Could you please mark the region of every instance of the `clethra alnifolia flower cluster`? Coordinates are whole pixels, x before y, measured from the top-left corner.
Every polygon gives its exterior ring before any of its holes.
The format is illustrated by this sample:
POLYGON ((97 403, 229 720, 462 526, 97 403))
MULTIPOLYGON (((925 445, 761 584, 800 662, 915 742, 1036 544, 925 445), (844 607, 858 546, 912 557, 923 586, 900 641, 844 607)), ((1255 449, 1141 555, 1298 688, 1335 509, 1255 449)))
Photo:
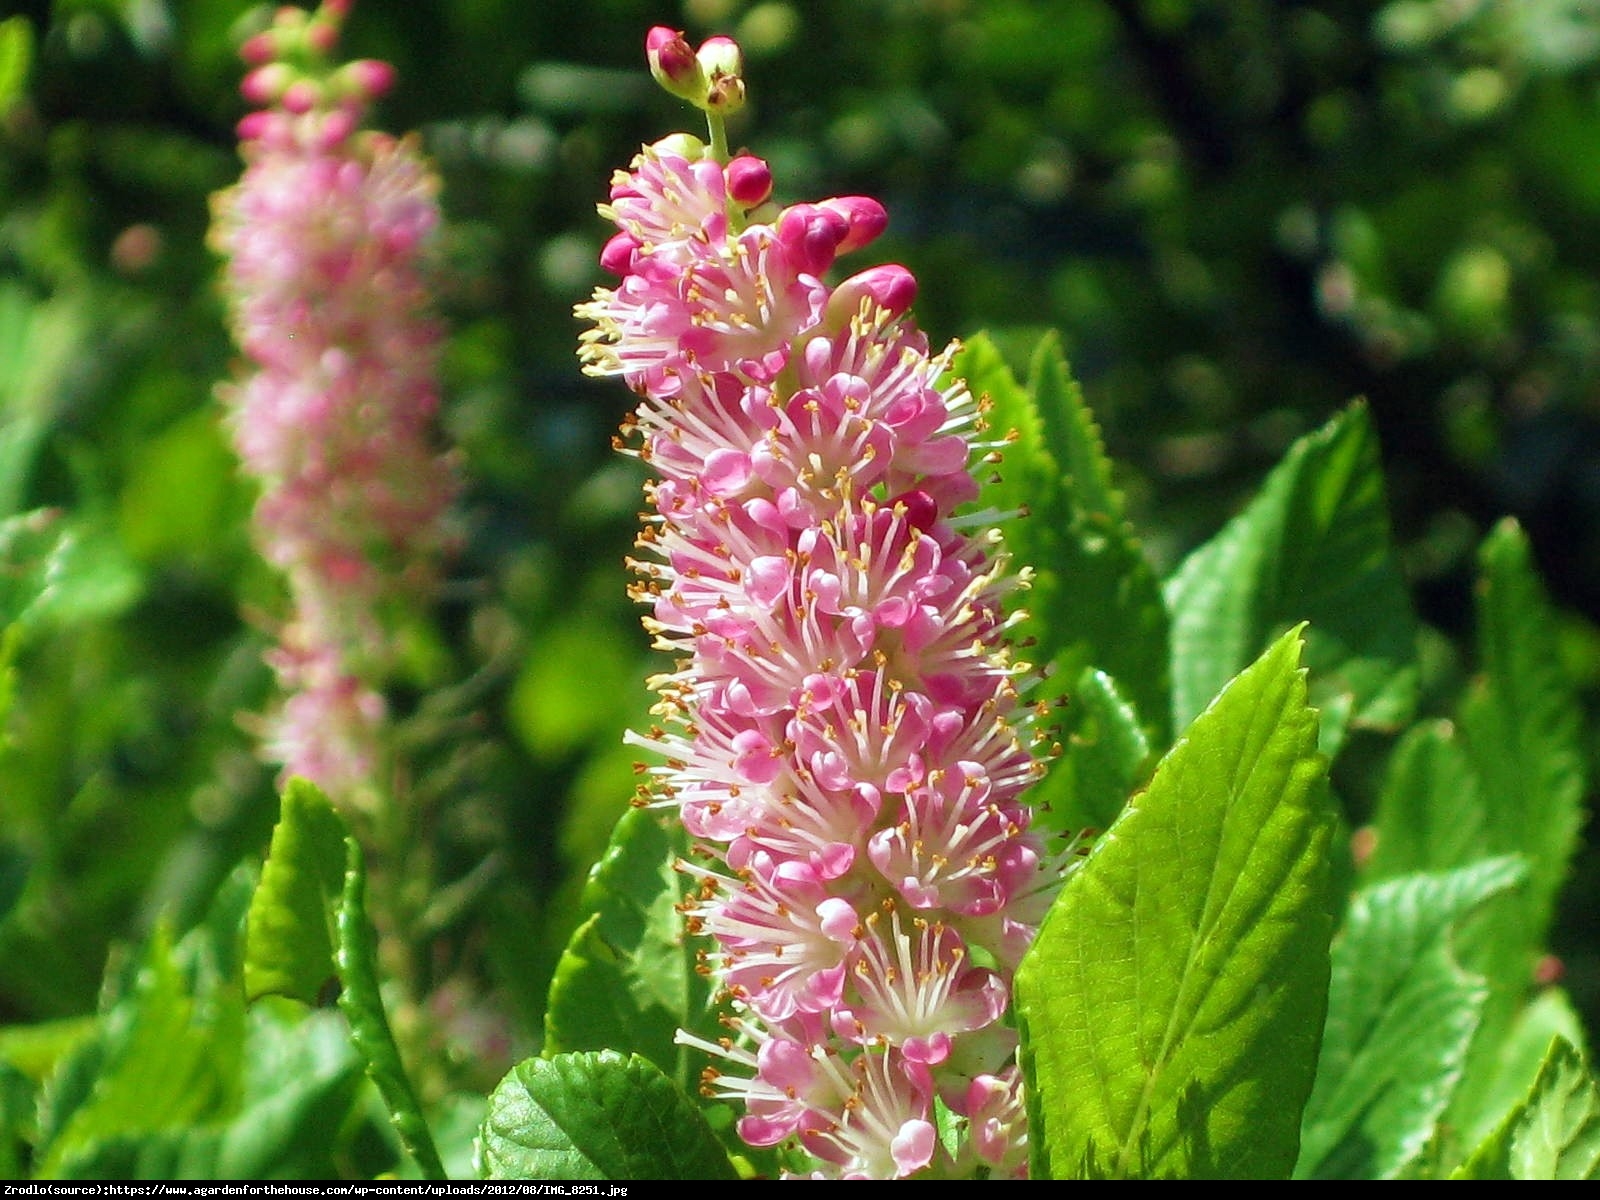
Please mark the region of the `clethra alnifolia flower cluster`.
POLYGON ((392 85, 392 67, 369 59, 337 65, 331 60, 351 0, 326 0, 314 14, 288 6, 242 48, 250 70, 241 91, 258 108, 238 128, 246 170, 237 184, 214 197, 211 245, 225 260, 224 284, 235 340, 250 363, 247 374, 219 390, 241 462, 262 488, 254 519, 260 550, 286 577, 292 610, 270 659, 287 700, 267 723, 265 753, 289 775, 305 775, 339 797, 360 800, 378 771, 385 706, 377 685, 392 667, 385 610, 431 589, 446 540, 441 521, 454 493, 454 467, 430 445, 430 430, 438 405, 436 370, 440 339, 420 269, 423 245, 438 223, 437 183, 414 142, 360 129, 367 108, 392 85))
POLYGON ((713 1046, 681 1033, 726 1064, 707 1078, 708 1093, 741 1103, 740 1135, 752 1145, 802 1149, 809 1174, 855 1177, 1021 1176, 1027 1169, 1026 1123, 1008 1009, 1013 971, 1060 882, 1065 854, 1048 854, 1022 795, 1039 773, 1033 712, 1017 695, 1021 665, 1008 661, 1002 599, 1022 581, 1007 572, 997 533, 957 511, 977 496, 979 407, 963 382, 948 377, 953 347, 935 355, 908 314, 916 282, 903 266, 875 266, 828 285, 836 258, 870 244, 888 220, 878 201, 856 195, 779 207, 766 162, 727 151, 721 118, 745 97, 738 46, 719 37, 694 50, 674 31, 656 28, 646 42, 653 74, 710 116, 710 145, 682 133, 648 146, 614 181, 601 213, 618 227, 601 260, 619 279, 576 310, 590 324, 579 353, 591 375, 620 376, 641 398, 628 429, 653 472, 635 588, 658 646, 675 656, 675 668, 652 679, 661 726, 632 740, 660 756, 648 802, 673 806, 712 866, 682 863, 699 885, 687 921, 711 941, 705 962, 730 1003, 729 1036, 713 1046))

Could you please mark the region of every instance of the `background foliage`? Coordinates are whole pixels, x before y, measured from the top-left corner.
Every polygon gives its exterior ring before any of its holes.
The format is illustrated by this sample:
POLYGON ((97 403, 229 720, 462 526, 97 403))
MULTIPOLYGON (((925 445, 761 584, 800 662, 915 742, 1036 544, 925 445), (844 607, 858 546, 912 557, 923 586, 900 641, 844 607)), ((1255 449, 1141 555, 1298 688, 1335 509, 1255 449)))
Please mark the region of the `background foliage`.
MULTIPOLYGON (((1495 728, 1494 648, 1473 643, 1470 600, 1480 544, 1503 513, 1519 518, 1559 613, 1551 654, 1581 687, 1584 746, 1593 747, 1600 683, 1600 5, 1591 0, 1407 0, 1309 4, 1214 0, 830 0, 814 3, 604 0, 571 10, 515 0, 359 4, 346 46, 397 63, 401 82, 380 113, 390 129, 419 128, 445 179, 438 280, 449 324, 446 430, 467 461, 466 547, 407 687, 394 696, 414 770, 397 784, 413 837, 371 830, 369 868, 398 1040, 422 1053, 424 1103, 491 1086, 546 1039, 546 988, 578 916, 583 882, 634 788, 621 730, 644 719, 649 652, 622 588, 640 477, 608 444, 630 396, 577 373, 571 307, 592 289, 604 229, 592 206, 640 142, 694 123, 642 70, 642 32, 655 22, 736 35, 746 48, 752 101, 731 131, 770 159, 784 196, 873 193, 893 217, 881 251, 919 274, 919 317, 934 339, 992 333, 968 369, 1026 373, 1039 333, 1054 327, 1117 465, 1116 488, 1151 564, 1146 591, 1233 516, 1296 437, 1322 428, 1240 519, 1256 534, 1286 512, 1329 512, 1359 531, 1383 497, 1307 495, 1294 471, 1325 480, 1381 454, 1401 572, 1328 553, 1291 578, 1252 579, 1250 637, 1302 615, 1273 607, 1282 593, 1318 599, 1307 662, 1366 661, 1368 650, 1420 638, 1420 676, 1361 678, 1333 781, 1348 836, 1407 790, 1445 787, 1495 728), (1421 627, 1340 629, 1344 587, 1412 596, 1421 627), (1399 689, 1439 722, 1397 745, 1384 715, 1399 689), (1481 670, 1491 673, 1460 712, 1446 698, 1481 670), (1323 428, 1356 395, 1364 407, 1323 428)), ((272 1007, 243 1010, 208 990, 229 972, 222 929, 242 911, 279 807, 236 715, 267 700, 261 622, 282 600, 247 539, 251 494, 236 473, 210 389, 233 362, 204 237, 208 195, 236 177, 237 33, 252 6, 232 0, 62 0, 7 5, 0 29, 0 613, 5 721, 0 782, 0 1174, 27 1124, 72 1115, 56 1146, 95 1145, 110 1175, 130 1167, 88 1134, 137 1091, 148 1120, 174 1127, 214 1104, 256 1129, 288 1079, 313 1097, 281 1112, 348 1112, 360 1071, 348 1052, 273 1061, 272 1007), (70 1053, 111 1063, 179 1034, 137 1022, 91 1038, 85 1015, 159 988, 197 1000, 178 1026, 239 1048, 234 1065, 178 1054, 163 1091, 115 1083, 90 1106, 11 1104, 70 1053)), ((1591 1030, 1600 1010, 1600 873, 1591 850, 1569 880, 1538 878, 1519 903, 1559 907, 1555 950, 1591 1030)), ((294 1164, 304 1172, 380 1170, 393 1152, 376 1125, 351 1123, 334 1160, 294 1164)), ((1440 831, 1418 830, 1416 846, 1381 846, 1378 877, 1466 863, 1440 831)), ((1260 644, 1170 681, 1179 728, 1260 644)), ((171 1156, 217 1154, 239 1174, 267 1150, 217 1132, 214 1146, 168 1145, 171 1156)), ((632 919, 623 896, 595 921, 589 970, 606 971, 602 931, 632 919)), ((1340 1148, 1340 1096, 1312 1096, 1330 1156, 1340 1148)), ((581 1050, 581 1007, 553 1014, 554 1044, 581 1050)), ((1161 745, 1170 715, 1131 697, 1161 745)), ((1126 555, 1118 510, 1103 534, 1126 555)), ((1463 877, 1460 896, 1503 885, 1463 877)), ((1059 514, 1076 531, 1096 513, 1059 514)))

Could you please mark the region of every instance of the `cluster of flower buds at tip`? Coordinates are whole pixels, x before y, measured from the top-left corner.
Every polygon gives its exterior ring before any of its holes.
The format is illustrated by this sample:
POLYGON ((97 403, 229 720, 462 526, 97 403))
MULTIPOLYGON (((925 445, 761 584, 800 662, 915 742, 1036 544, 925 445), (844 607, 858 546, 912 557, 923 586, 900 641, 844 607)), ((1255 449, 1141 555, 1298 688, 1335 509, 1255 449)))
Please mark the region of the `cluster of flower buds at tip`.
POLYGON ((726 37, 711 37, 696 50, 690 46, 683 33, 663 26, 651 28, 646 40, 647 57, 652 74, 666 91, 708 112, 730 114, 742 107, 745 99, 742 52, 735 41, 726 37))
POLYGON ((391 89, 396 74, 391 64, 366 58, 336 65, 333 59, 350 5, 325 2, 313 12, 288 5, 277 10, 271 26, 244 41, 240 55, 251 68, 239 85, 242 96, 257 109, 242 120, 237 131, 243 141, 335 145, 360 125, 367 108, 391 89))

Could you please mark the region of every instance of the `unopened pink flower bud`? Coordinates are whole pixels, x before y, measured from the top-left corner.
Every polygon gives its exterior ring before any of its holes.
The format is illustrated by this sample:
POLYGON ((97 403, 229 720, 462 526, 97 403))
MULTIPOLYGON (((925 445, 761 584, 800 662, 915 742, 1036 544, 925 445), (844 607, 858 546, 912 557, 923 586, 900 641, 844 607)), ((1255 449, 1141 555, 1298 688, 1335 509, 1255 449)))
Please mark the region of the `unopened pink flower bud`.
POLYGON ((731 159, 726 168, 727 191, 730 197, 738 204, 745 208, 752 208, 766 201, 771 195, 773 184, 770 168, 764 160, 751 155, 741 155, 731 159))
POLYGON ((848 223, 848 232, 838 247, 838 254, 844 254, 863 248, 879 237, 888 226, 888 214, 883 205, 874 198, 863 196, 843 196, 820 201, 820 206, 840 214, 848 223))
POLYGON ((702 105, 706 110, 727 114, 741 109, 745 101, 745 85, 743 79, 743 50, 730 38, 719 36, 708 39, 697 52, 697 59, 708 82, 702 105))
POLYGON ((696 58, 707 76, 713 79, 720 77, 742 77, 744 67, 742 50, 733 39, 725 36, 715 36, 704 41, 696 54, 696 58))
POLYGON ((648 32, 646 40, 647 56, 652 74, 659 84, 671 94, 699 105, 704 104, 708 80, 693 50, 680 32, 664 26, 655 26, 648 32))
POLYGON ((267 30, 251 36, 241 45, 240 54, 245 63, 252 66, 260 66, 273 61, 278 57, 277 40, 273 31, 267 30))
POLYGON ((692 163, 707 157, 707 145, 699 138, 686 132, 680 132, 663 137, 650 147, 660 155, 674 155, 692 163))
POLYGON ((801 270, 813 275, 820 275, 832 265, 840 244, 849 232, 848 220, 838 213, 816 204, 797 204, 785 210, 779 217, 776 228, 779 239, 788 251, 792 262, 801 270))
POLYGON ((339 38, 339 27, 334 21, 324 19, 314 20, 307 25, 304 35, 306 44, 319 55, 330 55, 337 46, 339 38))
POLYGON ((312 81, 304 79, 297 79, 284 90, 281 96, 282 106, 288 113, 303 114, 314 110, 322 102, 322 88, 312 81))
POLYGON ((296 79, 296 73, 288 64, 280 62, 269 62, 246 74, 240 84, 241 95, 250 103, 263 106, 276 103, 296 79))
POLYGON ((343 106, 322 115, 318 123, 313 141, 316 149, 325 153, 333 150, 352 135, 359 125, 359 114, 348 106, 343 106))
POLYGON ((376 100, 388 92, 393 85, 396 75, 395 68, 387 62, 373 59, 361 59, 345 64, 336 75, 339 83, 349 89, 351 94, 364 101, 376 100))
POLYGON ((914 275, 905 267, 893 264, 886 264, 862 271, 842 281, 829 299, 826 321, 830 327, 841 327, 857 313, 863 299, 870 298, 874 304, 895 316, 907 311, 915 300, 917 285, 914 275))
POLYGON ((275 125, 281 121, 281 116, 272 110, 248 113, 236 125, 237 138, 243 143, 255 142, 266 137, 275 125))
POLYGON ((628 273, 634 253, 637 249, 639 244, 632 236, 624 232, 620 232, 608 240, 600 255, 600 262, 603 268, 612 273, 622 277, 628 273))

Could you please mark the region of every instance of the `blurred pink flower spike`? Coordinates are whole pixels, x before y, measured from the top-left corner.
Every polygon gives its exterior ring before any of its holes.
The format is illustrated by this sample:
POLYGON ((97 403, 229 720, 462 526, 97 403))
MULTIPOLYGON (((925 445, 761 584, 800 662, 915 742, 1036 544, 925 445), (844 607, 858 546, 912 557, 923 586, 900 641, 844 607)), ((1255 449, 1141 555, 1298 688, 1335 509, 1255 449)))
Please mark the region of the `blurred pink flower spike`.
POLYGON ((456 488, 452 461, 432 447, 440 337, 422 272, 422 254, 439 220, 436 179, 414 141, 361 130, 368 105, 392 85, 393 68, 368 59, 337 65, 330 60, 348 4, 329 3, 314 13, 280 8, 271 29, 246 41, 244 96, 261 107, 239 124, 245 170, 239 182, 214 197, 211 245, 224 260, 223 284, 235 339, 247 361, 240 377, 218 389, 243 467, 261 485, 254 526, 260 550, 286 577, 291 610, 270 659, 286 699, 262 730, 265 752, 289 774, 305 775, 339 798, 369 799, 381 769, 384 704, 379 688, 394 663, 383 615, 398 599, 428 596, 449 540, 443 520, 456 488))

